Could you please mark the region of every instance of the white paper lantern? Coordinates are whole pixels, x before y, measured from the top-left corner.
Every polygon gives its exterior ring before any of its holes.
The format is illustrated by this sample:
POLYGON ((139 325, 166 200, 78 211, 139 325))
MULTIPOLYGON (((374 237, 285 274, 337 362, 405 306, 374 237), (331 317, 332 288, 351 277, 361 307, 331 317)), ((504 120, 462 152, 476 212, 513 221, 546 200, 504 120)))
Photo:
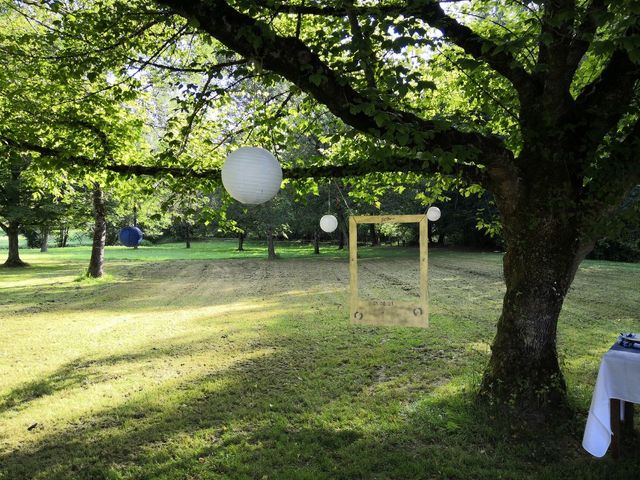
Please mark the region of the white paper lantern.
POLYGON ((223 185, 229 194, 238 201, 245 204, 260 204, 271 200, 279 191, 282 181, 282 170, 276 158, 267 150, 255 147, 242 147, 228 154, 221 173, 223 185))
POLYGON ((324 215, 320 220, 320 228, 325 232, 330 233, 335 231, 338 225, 338 221, 335 216, 331 215, 324 215))
POLYGON ((427 216, 428 220, 434 222, 440 219, 441 215, 441 210, 437 207, 430 207, 427 212, 427 216))

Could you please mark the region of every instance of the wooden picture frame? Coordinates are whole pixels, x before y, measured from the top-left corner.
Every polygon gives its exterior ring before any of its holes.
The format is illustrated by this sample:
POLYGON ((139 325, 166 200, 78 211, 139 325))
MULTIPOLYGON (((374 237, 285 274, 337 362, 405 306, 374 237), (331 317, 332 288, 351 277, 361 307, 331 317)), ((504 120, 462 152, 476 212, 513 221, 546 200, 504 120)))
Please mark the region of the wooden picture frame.
POLYGON ((427 328, 429 324, 428 293, 428 246, 427 219, 426 215, 390 215, 388 216, 350 216, 349 221, 350 288, 350 316, 352 324, 359 324, 397 326, 405 326, 427 328), (420 294, 418 302, 374 301, 360 299, 358 287, 357 232, 358 224, 382 224, 385 223, 419 223, 419 284, 420 294))

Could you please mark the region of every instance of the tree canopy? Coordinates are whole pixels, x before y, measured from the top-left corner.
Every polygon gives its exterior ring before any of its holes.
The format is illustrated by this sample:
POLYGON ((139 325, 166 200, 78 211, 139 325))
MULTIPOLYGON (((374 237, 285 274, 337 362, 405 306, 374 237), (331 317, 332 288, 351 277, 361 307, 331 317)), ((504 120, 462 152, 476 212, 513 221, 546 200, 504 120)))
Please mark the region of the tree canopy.
POLYGON ((0 45, 9 62, 0 76, 0 136, 6 148, 30 151, 50 166, 61 168, 93 167, 126 174, 148 174, 215 181, 226 150, 242 144, 262 145, 282 159, 287 179, 366 176, 364 181, 350 180, 353 194, 367 195, 377 184, 400 185, 433 175, 434 194, 453 185, 490 191, 500 212, 506 248, 504 267, 507 292, 482 390, 490 398, 532 406, 562 404, 566 393, 556 354, 556 327, 561 306, 579 263, 591 249, 625 196, 640 182, 638 100, 640 69, 639 9, 636 1, 578 0, 521 1, 343 0, 284 2, 276 0, 151 0, 83 2, 48 1, 41 4, 4 0, 2 6, 3 21, 10 27, 0 45))

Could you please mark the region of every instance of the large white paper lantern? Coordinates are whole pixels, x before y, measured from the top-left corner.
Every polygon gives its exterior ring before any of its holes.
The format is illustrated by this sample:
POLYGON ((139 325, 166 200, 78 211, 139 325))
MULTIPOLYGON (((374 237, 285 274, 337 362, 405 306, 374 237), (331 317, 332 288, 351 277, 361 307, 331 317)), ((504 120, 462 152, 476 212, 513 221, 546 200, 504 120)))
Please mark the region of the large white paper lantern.
POLYGON ((441 210, 437 207, 430 207, 427 212, 427 216, 428 220, 434 222, 440 219, 441 215, 441 210))
POLYGON ((276 158, 268 151, 262 148, 252 147, 242 147, 228 154, 221 173, 223 186, 232 197, 243 204, 260 204, 271 200, 279 191, 282 181, 282 170, 276 158))
POLYGON ((338 225, 338 219, 333 215, 328 214, 321 217, 320 222, 320 228, 325 232, 330 233, 335 231, 338 225))

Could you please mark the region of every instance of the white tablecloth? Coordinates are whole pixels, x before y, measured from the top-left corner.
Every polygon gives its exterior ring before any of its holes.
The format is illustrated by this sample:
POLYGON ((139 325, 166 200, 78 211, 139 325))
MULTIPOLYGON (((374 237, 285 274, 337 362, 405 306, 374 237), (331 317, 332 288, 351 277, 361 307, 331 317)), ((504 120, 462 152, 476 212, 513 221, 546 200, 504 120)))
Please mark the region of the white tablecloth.
POLYGON ((610 398, 636 403, 640 403, 640 351, 636 349, 628 349, 615 344, 602 358, 582 442, 583 448, 596 457, 604 456, 611 442, 610 407, 610 398))

